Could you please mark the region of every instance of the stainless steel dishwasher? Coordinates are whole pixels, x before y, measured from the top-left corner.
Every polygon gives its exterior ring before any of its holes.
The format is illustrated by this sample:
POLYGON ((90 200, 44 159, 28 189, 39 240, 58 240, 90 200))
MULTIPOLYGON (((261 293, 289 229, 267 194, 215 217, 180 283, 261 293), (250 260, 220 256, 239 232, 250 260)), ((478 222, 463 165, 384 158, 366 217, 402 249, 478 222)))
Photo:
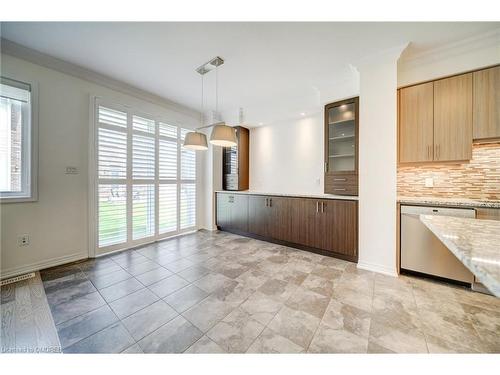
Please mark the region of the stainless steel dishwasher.
POLYGON ((474 276, 420 220, 418 215, 436 215, 462 217, 475 218, 475 210, 466 208, 449 208, 414 206, 401 206, 400 230, 401 250, 400 263, 402 271, 410 271, 416 273, 430 275, 471 285, 474 281, 474 276))

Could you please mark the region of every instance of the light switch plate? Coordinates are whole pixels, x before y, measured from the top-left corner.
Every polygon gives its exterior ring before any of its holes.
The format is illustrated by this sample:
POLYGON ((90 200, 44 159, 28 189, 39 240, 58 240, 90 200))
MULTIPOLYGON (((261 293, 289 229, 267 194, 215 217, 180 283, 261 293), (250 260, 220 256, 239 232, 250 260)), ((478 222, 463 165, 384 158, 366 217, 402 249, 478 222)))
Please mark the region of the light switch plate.
POLYGON ((435 186, 433 184, 433 178, 425 178, 425 187, 431 187, 435 186))

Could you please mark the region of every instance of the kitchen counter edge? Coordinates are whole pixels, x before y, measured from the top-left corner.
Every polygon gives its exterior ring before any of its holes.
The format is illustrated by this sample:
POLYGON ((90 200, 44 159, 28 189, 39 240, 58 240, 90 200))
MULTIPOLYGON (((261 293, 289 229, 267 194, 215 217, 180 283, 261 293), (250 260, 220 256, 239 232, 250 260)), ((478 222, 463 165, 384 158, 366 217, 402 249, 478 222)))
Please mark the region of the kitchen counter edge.
POLYGON ((401 204, 418 205, 443 206, 441 207, 459 207, 482 208, 500 208, 500 202, 496 201, 480 201, 464 199, 463 200, 457 199, 437 198, 415 197, 398 197, 397 202, 401 204))
POLYGON ((218 190, 214 193, 235 194, 250 195, 273 196, 291 197, 302 198, 322 199, 343 200, 347 200, 358 201, 358 196, 331 195, 333 194, 311 194, 289 193, 277 193, 252 191, 248 190, 244 191, 232 191, 218 190))

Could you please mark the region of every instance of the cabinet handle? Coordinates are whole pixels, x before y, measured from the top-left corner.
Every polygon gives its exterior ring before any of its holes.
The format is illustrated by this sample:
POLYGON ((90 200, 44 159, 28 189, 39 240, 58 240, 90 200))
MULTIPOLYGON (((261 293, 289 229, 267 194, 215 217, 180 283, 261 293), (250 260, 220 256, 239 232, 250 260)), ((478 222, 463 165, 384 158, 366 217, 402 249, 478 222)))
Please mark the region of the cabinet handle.
POLYGON ((347 179, 345 178, 334 178, 334 181, 347 181, 347 179))
POLYGON ((326 212, 325 211, 324 206, 325 208, 325 203, 323 202, 321 203, 322 207, 322 213, 326 212))
POLYGON ((326 161, 324 164, 324 172, 327 173, 328 171, 328 164, 326 161))
POLYGON ((269 207, 272 207, 272 198, 270 198, 269 201, 269 207))
POLYGON ((438 156, 436 157, 440 158, 440 146, 438 143, 437 147, 437 151, 439 152, 437 152, 438 156))
POLYGON ((343 188, 335 188, 334 191, 344 191, 347 189, 343 188))
POLYGON ((316 205, 316 211, 318 214, 319 210, 319 203, 317 200, 316 205))
POLYGON ((265 205, 267 208, 268 204, 268 198, 266 198, 265 201, 265 205))

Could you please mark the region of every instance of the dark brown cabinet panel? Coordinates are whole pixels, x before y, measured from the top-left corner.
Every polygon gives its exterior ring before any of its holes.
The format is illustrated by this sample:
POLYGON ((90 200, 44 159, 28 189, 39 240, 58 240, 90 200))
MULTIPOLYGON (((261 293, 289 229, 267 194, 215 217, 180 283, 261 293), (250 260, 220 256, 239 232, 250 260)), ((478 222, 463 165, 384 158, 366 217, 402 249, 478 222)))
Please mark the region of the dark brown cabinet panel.
POLYGON ((231 218, 233 222, 233 228, 239 231, 248 232, 248 196, 242 195, 235 195, 232 203, 231 212, 231 218))
POLYGON ((229 205, 229 195, 223 194, 217 194, 216 205, 217 206, 216 217, 217 226, 224 228, 228 228, 230 225, 231 217, 229 205))
POLYGON ((232 194, 217 194, 217 212, 216 217, 218 226, 228 230, 234 230, 240 232, 248 232, 248 196, 232 194))
POLYGON ((235 191, 247 190, 249 187, 249 129, 239 126, 234 127, 236 132, 237 144, 236 146, 228 147, 223 147, 223 186, 224 190, 235 191))
POLYGON ((252 195, 223 193, 217 193, 217 225, 222 229, 255 236, 277 242, 321 252, 353 261, 357 261, 357 201, 341 200, 252 195))
POLYGON ((291 226, 290 208, 291 202, 291 198, 273 196, 268 198, 268 208, 269 212, 268 225, 268 232, 270 237, 279 240, 285 241, 290 238, 291 226))
POLYGON ((322 214, 324 217, 325 234, 321 237, 325 239, 323 246, 324 250, 330 251, 350 257, 357 257, 357 202, 351 201, 332 200, 322 201, 322 214))
POLYGON ((260 236, 267 237, 269 236, 269 232, 268 227, 269 217, 270 213, 268 209, 268 197, 262 196, 249 196, 248 205, 248 228, 249 232, 260 236))

